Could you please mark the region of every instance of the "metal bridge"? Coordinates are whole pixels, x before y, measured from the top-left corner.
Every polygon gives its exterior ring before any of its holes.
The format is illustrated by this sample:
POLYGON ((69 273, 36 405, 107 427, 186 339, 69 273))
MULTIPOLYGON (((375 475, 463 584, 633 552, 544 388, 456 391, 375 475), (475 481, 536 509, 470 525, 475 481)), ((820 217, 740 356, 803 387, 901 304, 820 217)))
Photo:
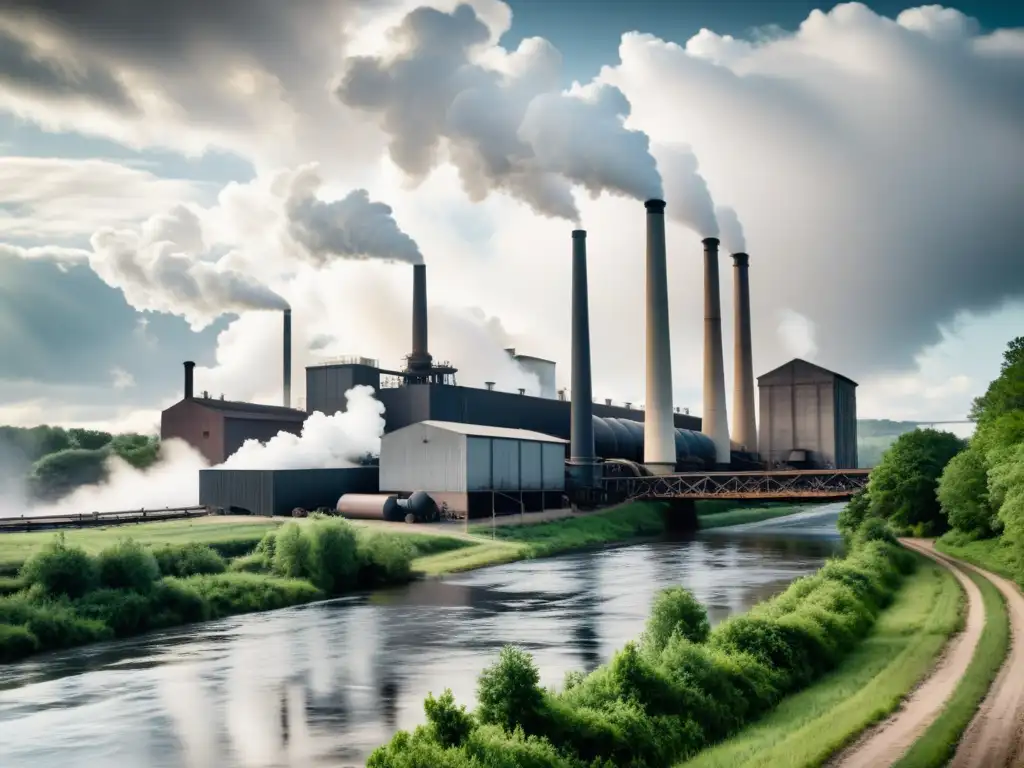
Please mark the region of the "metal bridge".
POLYGON ((775 471, 685 473, 659 476, 609 477, 604 479, 604 487, 609 496, 623 500, 642 499, 717 499, 788 500, 814 499, 833 500, 848 498, 866 486, 870 470, 866 469, 793 470, 775 471))

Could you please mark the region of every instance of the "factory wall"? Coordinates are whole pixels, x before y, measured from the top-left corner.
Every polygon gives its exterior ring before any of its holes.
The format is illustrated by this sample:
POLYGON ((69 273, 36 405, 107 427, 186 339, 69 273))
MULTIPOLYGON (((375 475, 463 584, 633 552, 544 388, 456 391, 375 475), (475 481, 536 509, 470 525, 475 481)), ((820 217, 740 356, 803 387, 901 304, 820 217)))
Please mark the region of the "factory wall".
POLYGON ((235 453, 243 444, 246 440, 253 439, 263 442, 268 441, 282 431, 297 435, 301 434, 303 423, 299 422, 259 418, 234 417, 226 414, 223 420, 223 447, 225 459, 235 453))
POLYGON ((203 407, 191 400, 182 400, 163 411, 161 415, 161 440, 181 439, 200 452, 210 464, 221 464, 226 458, 224 442, 224 420, 221 414, 203 407))
POLYGON ((834 426, 836 441, 835 466, 842 469, 858 467, 856 393, 855 385, 848 381, 838 379, 835 386, 835 419, 834 426))
POLYGON ((378 369, 367 365, 347 364, 337 365, 311 366, 306 368, 306 410, 311 413, 317 411, 330 415, 345 410, 346 402, 345 393, 353 387, 360 385, 369 385, 377 391, 380 387, 380 374, 378 369))
POLYGON ((261 516, 289 515, 297 506, 310 511, 324 506, 333 509, 341 495, 348 493, 376 493, 378 489, 378 471, 376 467, 356 467, 352 468, 281 470, 234 470, 208 469, 200 471, 200 504, 223 508, 228 512, 261 516))

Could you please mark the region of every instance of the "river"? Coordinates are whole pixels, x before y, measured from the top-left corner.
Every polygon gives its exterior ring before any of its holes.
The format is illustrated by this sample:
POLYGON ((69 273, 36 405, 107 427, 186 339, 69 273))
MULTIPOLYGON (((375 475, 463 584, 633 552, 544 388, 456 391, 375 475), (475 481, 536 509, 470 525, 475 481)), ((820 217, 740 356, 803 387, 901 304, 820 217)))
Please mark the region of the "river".
POLYGON ((813 571, 840 546, 834 526, 840 505, 829 505, 786 518, 711 532, 689 540, 641 544, 487 568, 441 580, 416 582, 403 588, 268 613, 251 615, 41 657, 0 668, 0 766, 7 768, 285 768, 362 765, 369 752, 397 730, 422 723, 422 700, 427 693, 452 688, 458 700, 472 706, 476 677, 506 643, 517 643, 533 653, 544 684, 559 684, 569 669, 591 670, 641 631, 653 596, 661 587, 681 584, 694 591, 715 623, 783 590, 795 578, 813 571))

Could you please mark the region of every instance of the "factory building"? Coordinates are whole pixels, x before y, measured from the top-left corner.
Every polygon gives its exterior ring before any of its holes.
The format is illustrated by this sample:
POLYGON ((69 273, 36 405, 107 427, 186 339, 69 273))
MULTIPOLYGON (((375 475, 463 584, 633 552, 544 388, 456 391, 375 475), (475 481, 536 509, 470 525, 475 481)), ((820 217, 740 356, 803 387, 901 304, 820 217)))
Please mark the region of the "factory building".
POLYGON ((529 394, 548 399, 555 399, 557 395, 556 382, 556 362, 528 355, 517 354, 515 348, 507 348, 506 351, 512 359, 523 370, 538 377, 539 389, 535 392, 531 391, 529 394))
POLYGON ((290 515, 294 509, 314 510, 322 508, 333 509, 342 493, 376 493, 378 489, 378 472, 376 467, 355 467, 349 468, 273 470, 250 470, 208 469, 200 470, 199 504, 221 509, 230 514, 249 514, 261 516, 290 515))
POLYGON ((198 451, 212 464, 220 464, 239 449, 246 440, 253 439, 265 442, 283 431, 299 435, 303 424, 308 416, 306 412, 284 407, 231 401, 210 397, 205 392, 199 397, 194 397, 193 384, 194 362, 188 361, 185 365, 184 398, 161 413, 161 439, 180 438, 198 451))
POLYGON ((849 378, 800 359, 794 360, 759 377, 760 418, 759 450, 763 459, 771 465, 784 464, 800 468, 830 468, 845 469, 857 467, 856 401, 856 383, 849 378))
POLYGON ((379 485, 382 491, 404 494, 425 490, 438 505, 445 505, 460 516, 477 517, 521 511, 535 511, 563 506, 562 497, 565 487, 566 440, 531 431, 443 421, 428 420, 412 424, 384 435, 381 446, 379 485))

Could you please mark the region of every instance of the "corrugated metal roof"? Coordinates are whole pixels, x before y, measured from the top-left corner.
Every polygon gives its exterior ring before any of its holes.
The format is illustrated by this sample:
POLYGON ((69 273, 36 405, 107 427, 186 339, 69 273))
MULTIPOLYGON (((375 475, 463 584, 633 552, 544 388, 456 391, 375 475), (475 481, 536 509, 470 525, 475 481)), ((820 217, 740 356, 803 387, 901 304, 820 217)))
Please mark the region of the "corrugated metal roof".
POLYGON ((488 437, 526 441, 567 444, 567 440, 541 433, 527 430, 442 421, 424 420, 422 424, 435 428, 470 436, 488 437))
POLYGON ((271 416, 284 420, 304 421, 309 415, 304 411, 278 406, 222 400, 213 398, 194 398, 195 403, 210 410, 219 411, 231 416, 257 416, 264 417, 271 416))

